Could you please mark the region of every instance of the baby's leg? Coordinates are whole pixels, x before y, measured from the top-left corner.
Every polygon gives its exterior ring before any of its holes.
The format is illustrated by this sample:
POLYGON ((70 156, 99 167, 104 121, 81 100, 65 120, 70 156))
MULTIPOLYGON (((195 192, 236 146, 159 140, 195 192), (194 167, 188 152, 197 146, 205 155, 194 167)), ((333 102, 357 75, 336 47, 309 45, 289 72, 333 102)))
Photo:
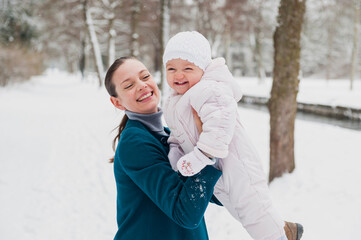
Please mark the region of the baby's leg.
POLYGON ((224 159, 220 160, 219 167, 223 173, 221 179, 215 188, 215 195, 227 209, 234 218, 238 220, 252 237, 254 240, 276 240, 285 235, 283 221, 274 208, 271 201, 267 183, 261 166, 256 163, 250 161, 246 158, 239 160, 230 153, 231 155, 224 159))

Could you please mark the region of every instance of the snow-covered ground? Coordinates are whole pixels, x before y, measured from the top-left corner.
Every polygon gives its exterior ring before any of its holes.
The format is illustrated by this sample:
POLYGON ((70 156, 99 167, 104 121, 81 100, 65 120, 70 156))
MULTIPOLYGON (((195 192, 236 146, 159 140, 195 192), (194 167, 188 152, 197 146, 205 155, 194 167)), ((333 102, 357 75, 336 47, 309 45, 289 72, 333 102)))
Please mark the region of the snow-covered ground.
MULTIPOLYGON (((350 92, 350 80, 340 79, 327 81, 323 79, 301 79, 299 86, 299 92, 297 98, 297 102, 308 103, 314 103, 332 106, 341 106, 361 109, 361 80, 355 80, 353 84, 353 90, 350 92)), ((267 77, 261 85, 257 78, 238 78, 240 84, 245 94, 252 96, 266 97, 270 97, 270 93, 272 85, 272 79, 267 77)))
MULTIPOLYGON (((112 156, 111 142, 113 137, 111 131, 119 123, 122 113, 110 105, 106 91, 98 88, 95 82, 82 82, 78 76, 70 75, 52 70, 24 84, 0 89, 0 239, 9 240, 21 239, 26 240, 93 240, 112 239, 116 230, 115 208, 116 194, 112 167, 106 160, 112 156)), ((273 182, 270 186, 275 205, 286 220, 301 222, 305 226, 304 240, 337 240, 341 239, 352 240, 361 239, 361 233, 358 229, 361 225, 361 189, 358 185, 361 181, 361 132, 323 124, 301 120, 297 120, 295 134, 296 170, 291 174, 287 174, 273 182)), ((355 104, 361 108, 360 81, 353 93, 348 92, 348 82, 340 81, 334 84, 331 82, 306 80, 311 85, 301 84, 299 96, 310 102, 324 100, 330 104, 355 104)), ((211 240, 246 240, 251 239, 239 224, 222 208, 211 204, 206 213, 206 219, 211 240)), ((267 113, 240 107, 240 112, 243 122, 263 160, 265 171, 268 172, 269 138, 269 118, 267 113)), ((260 85, 250 79, 239 79, 245 94, 260 92, 267 93, 268 84, 260 85)))

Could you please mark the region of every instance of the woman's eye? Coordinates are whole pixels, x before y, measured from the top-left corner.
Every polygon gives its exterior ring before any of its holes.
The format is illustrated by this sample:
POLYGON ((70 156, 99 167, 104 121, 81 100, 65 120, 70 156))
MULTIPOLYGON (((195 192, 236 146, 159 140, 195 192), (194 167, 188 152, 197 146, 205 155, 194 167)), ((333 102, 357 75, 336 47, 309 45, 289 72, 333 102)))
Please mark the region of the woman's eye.
POLYGON ((130 84, 126 85, 124 89, 128 89, 133 86, 133 84, 130 84))
POLYGON ((151 75, 147 75, 143 77, 143 80, 147 80, 150 76, 151 75))

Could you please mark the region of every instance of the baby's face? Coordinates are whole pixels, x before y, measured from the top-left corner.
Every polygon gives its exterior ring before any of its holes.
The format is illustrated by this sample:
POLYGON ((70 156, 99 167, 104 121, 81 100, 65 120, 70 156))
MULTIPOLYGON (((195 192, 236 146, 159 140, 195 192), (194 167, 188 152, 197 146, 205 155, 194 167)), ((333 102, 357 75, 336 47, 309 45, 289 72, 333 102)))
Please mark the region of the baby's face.
POLYGON ((166 74, 167 82, 171 88, 175 90, 179 94, 183 94, 189 90, 193 86, 200 81, 204 71, 192 63, 186 60, 180 59, 172 59, 166 63, 166 74))

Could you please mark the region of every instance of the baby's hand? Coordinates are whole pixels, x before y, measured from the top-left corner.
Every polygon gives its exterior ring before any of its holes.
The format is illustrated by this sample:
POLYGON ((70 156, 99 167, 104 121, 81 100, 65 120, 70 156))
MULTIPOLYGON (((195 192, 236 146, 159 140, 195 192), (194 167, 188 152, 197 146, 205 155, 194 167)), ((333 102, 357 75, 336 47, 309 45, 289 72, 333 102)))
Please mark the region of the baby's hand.
POLYGON ((214 165, 216 161, 211 159, 206 156, 196 147, 195 147, 193 151, 181 157, 177 163, 177 167, 179 172, 184 176, 192 176, 198 173, 205 167, 208 165, 214 165))

